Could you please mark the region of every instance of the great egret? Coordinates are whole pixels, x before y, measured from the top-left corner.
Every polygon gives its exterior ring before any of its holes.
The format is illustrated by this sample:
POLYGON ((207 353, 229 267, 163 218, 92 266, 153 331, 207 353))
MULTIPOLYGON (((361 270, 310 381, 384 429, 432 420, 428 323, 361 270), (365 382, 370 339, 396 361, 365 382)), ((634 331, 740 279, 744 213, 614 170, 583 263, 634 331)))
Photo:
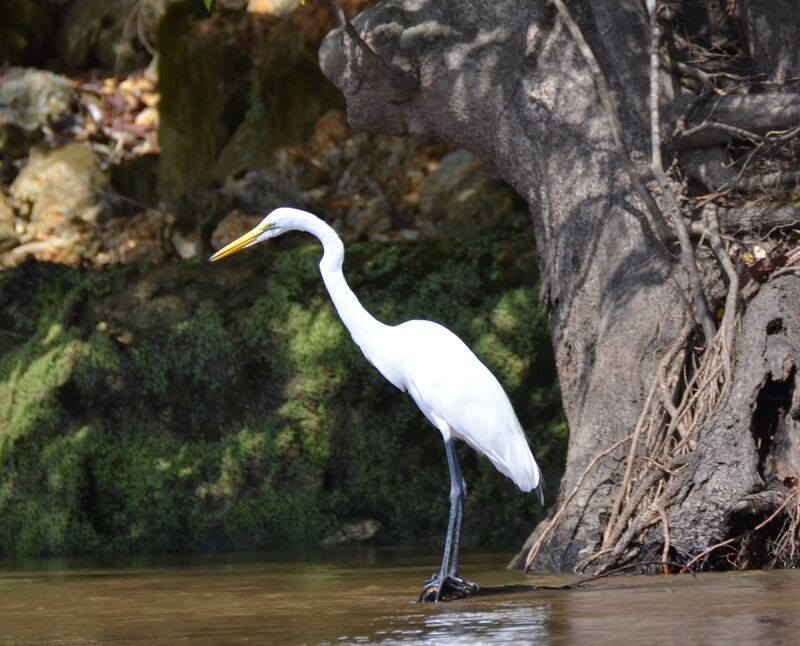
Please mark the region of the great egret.
POLYGON ((213 254, 209 260, 215 261, 258 243, 292 230, 303 231, 314 235, 322 244, 324 252, 319 265, 322 278, 340 318, 365 356, 390 383, 410 395, 425 416, 442 433, 451 480, 449 521, 441 567, 423 586, 419 601, 439 601, 444 597, 462 597, 477 592, 478 585, 457 577, 459 542, 466 487, 453 442, 459 438, 487 457, 499 471, 508 477, 524 492, 535 490, 543 504, 541 475, 510 401, 496 378, 464 343, 451 331, 439 324, 425 320, 413 320, 394 326, 387 325, 375 319, 363 307, 347 284, 342 272, 344 246, 334 229, 313 214, 293 208, 277 208, 250 231, 213 254))

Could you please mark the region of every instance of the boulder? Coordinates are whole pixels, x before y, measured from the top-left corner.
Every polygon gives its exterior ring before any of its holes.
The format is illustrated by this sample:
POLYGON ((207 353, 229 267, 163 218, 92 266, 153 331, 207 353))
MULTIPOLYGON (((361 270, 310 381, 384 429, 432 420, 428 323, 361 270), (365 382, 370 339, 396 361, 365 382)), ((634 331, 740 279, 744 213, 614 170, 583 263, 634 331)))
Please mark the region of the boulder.
POLYGON ((77 93, 69 79, 46 71, 23 68, 13 68, 0 73, 0 150, 18 156, 24 152, 24 142, 37 139, 43 127, 57 121, 70 113, 77 99, 77 93))
POLYGON ((32 149, 28 163, 20 172, 9 189, 13 204, 20 215, 27 220, 35 231, 54 231, 77 222, 92 224, 97 223, 110 207, 108 196, 110 182, 108 174, 101 166, 98 157, 90 146, 84 143, 71 143, 53 150, 32 149))
POLYGON ((169 213, 154 209, 138 213, 132 216, 112 218, 103 225, 97 237, 100 247, 94 259, 94 265, 144 263, 159 263, 167 261, 175 254, 170 237, 172 218, 169 213))
POLYGON ((59 32, 58 43, 59 56, 63 64, 70 69, 84 69, 88 67, 97 67, 124 72, 145 66, 150 57, 144 49, 134 47, 139 38, 153 40, 152 35, 163 8, 164 0, 73 0, 64 18, 59 32), (143 17, 140 21, 139 11, 143 17))
POLYGON ((0 190, 0 252, 16 245, 18 241, 15 225, 15 218, 14 213, 7 200, 4 193, 0 190))
POLYGON ((283 206, 302 208, 306 207, 306 201, 285 178, 263 169, 248 172, 240 176, 230 177, 221 191, 222 196, 230 201, 231 208, 238 209, 246 213, 265 215, 274 209, 283 206))
POLYGON ((511 188, 472 154, 464 150, 458 150, 444 156, 438 169, 423 180, 420 191, 419 201, 421 228, 426 235, 448 237, 470 237, 525 226, 529 221, 520 197, 511 188))
POLYGON ((216 226, 211 237, 211 245, 214 250, 218 250, 249 231, 257 225, 263 218, 262 216, 243 213, 236 209, 225 216, 216 226))

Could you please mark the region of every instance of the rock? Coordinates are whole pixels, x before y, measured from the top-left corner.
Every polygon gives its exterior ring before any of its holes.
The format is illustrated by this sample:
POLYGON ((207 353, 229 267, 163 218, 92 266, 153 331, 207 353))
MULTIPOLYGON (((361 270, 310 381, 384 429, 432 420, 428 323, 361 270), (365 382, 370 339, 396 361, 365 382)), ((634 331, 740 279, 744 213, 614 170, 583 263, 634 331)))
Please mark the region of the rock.
POLYGON ((444 157, 439 168, 423 180, 419 197, 419 206, 423 230, 427 235, 450 237, 469 237, 509 228, 513 224, 518 225, 521 216, 525 219, 524 210, 517 207, 518 196, 511 188, 492 173, 472 154, 463 150, 457 150, 444 157))
POLYGON ((111 183, 118 192, 131 200, 142 208, 153 206, 158 202, 156 193, 158 160, 156 155, 142 155, 125 159, 111 167, 111 183))
POLYGON ((16 245, 18 241, 15 226, 15 220, 14 213, 7 201, 4 193, 0 190, 0 252, 16 245))
POLYGON ((201 245, 201 241, 195 237, 185 236, 176 231, 172 236, 171 240, 176 252, 181 259, 188 260, 198 256, 201 245))
POLYGON ((248 215, 238 211, 233 211, 226 216, 218 223, 211 236, 211 245, 213 249, 217 250, 249 231, 259 223, 264 216, 248 215))
POLYGON ((297 192, 287 180, 280 176, 265 170, 256 170, 247 173, 240 177, 233 177, 228 180, 222 190, 223 196, 231 201, 231 206, 246 213, 265 215, 273 209, 283 206, 304 208, 305 202, 301 195, 297 192))
POLYGON ((101 193, 109 190, 109 178, 107 172, 103 170, 95 153, 88 144, 72 143, 60 148, 46 151, 32 149, 30 159, 11 185, 10 192, 13 204, 22 217, 28 218, 32 226, 41 231, 54 230, 76 221, 95 224, 109 208, 109 202, 101 193))
POLYGON ((48 72, 34 69, 12 68, 5 72, 0 72, 0 148, 6 152, 13 147, 12 154, 19 154, 19 141, 24 140, 35 140, 43 127, 54 122, 70 113, 77 99, 77 94, 72 84, 67 78, 48 72))
POLYGON ((131 44, 139 37, 152 41, 152 37, 163 3, 158 0, 75 0, 68 9, 59 33, 58 47, 61 60, 68 68, 79 69, 99 65, 106 69, 129 70, 146 65, 149 55, 141 49, 137 51, 131 44), (140 22, 144 26, 141 37, 137 32, 140 22), (143 21, 138 20, 138 11, 142 11, 143 21))
POLYGON ((364 542, 373 539, 378 532, 382 529, 382 525, 379 521, 372 519, 343 524, 337 531, 327 536, 321 541, 321 545, 326 547, 364 542))
POLYGON ((157 108, 153 107, 148 107, 143 110, 135 117, 134 122, 135 124, 144 128, 158 128, 159 118, 159 114, 157 108))
POLYGON ((247 4, 247 11, 253 13, 259 13, 273 15, 283 15, 295 9, 297 4, 296 0, 249 0, 247 4))
POLYGON ((383 194, 368 199, 362 204, 355 206, 349 210, 345 218, 344 225, 345 238, 349 241, 361 238, 373 239, 377 236, 385 233, 391 229, 392 224, 390 216, 392 209, 387 199, 383 194))
MULTIPOLYGON (((380 542, 433 543, 443 535, 449 513, 441 441, 414 406, 406 404, 365 360, 336 315, 319 277, 320 247, 312 245, 287 252, 251 252, 239 262, 173 262, 152 266, 123 266, 94 271, 30 262, 0 274, 0 420, 4 442, 0 465, 0 556, 106 551, 164 552, 313 546, 348 520, 380 517, 380 542)), ((544 312, 536 309, 536 261, 528 235, 506 240, 445 241, 404 244, 365 243, 348 248, 347 279, 372 313, 391 323, 422 315, 446 321, 508 385, 524 427, 534 429, 537 451, 550 457, 548 480, 556 483, 566 441, 544 312)), ((462 541, 473 544, 521 541, 542 513, 487 462, 472 456, 462 463, 466 482, 475 484, 462 541)))
POLYGON ((95 265, 114 264, 126 264, 139 262, 160 263, 170 258, 173 253, 170 235, 173 220, 169 214, 158 210, 148 210, 130 217, 120 217, 111 219, 102 227, 101 240, 101 249, 95 257, 95 265))

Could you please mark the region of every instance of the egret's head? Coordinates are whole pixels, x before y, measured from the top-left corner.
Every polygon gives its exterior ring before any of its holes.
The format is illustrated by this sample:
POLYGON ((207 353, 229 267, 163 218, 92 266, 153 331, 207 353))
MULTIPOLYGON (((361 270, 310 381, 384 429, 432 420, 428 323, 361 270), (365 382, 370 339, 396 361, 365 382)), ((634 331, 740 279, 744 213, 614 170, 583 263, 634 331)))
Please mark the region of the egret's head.
POLYGON ((309 215, 297 209, 282 207, 274 210, 250 231, 219 250, 208 259, 213 262, 263 241, 278 236, 287 231, 300 228, 303 220, 309 215))

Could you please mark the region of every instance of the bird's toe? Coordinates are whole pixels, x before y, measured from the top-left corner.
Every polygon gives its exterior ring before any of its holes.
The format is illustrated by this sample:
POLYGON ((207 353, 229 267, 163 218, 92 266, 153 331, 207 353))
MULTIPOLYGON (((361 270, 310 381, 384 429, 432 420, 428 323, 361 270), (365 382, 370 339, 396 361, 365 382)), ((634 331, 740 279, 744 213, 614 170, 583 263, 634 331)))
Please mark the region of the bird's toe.
POLYGON ((479 591, 479 587, 476 583, 456 577, 448 576, 441 581, 439 575, 434 575, 431 580, 425 582, 418 600, 420 603, 446 601, 465 598, 474 594, 479 591))

